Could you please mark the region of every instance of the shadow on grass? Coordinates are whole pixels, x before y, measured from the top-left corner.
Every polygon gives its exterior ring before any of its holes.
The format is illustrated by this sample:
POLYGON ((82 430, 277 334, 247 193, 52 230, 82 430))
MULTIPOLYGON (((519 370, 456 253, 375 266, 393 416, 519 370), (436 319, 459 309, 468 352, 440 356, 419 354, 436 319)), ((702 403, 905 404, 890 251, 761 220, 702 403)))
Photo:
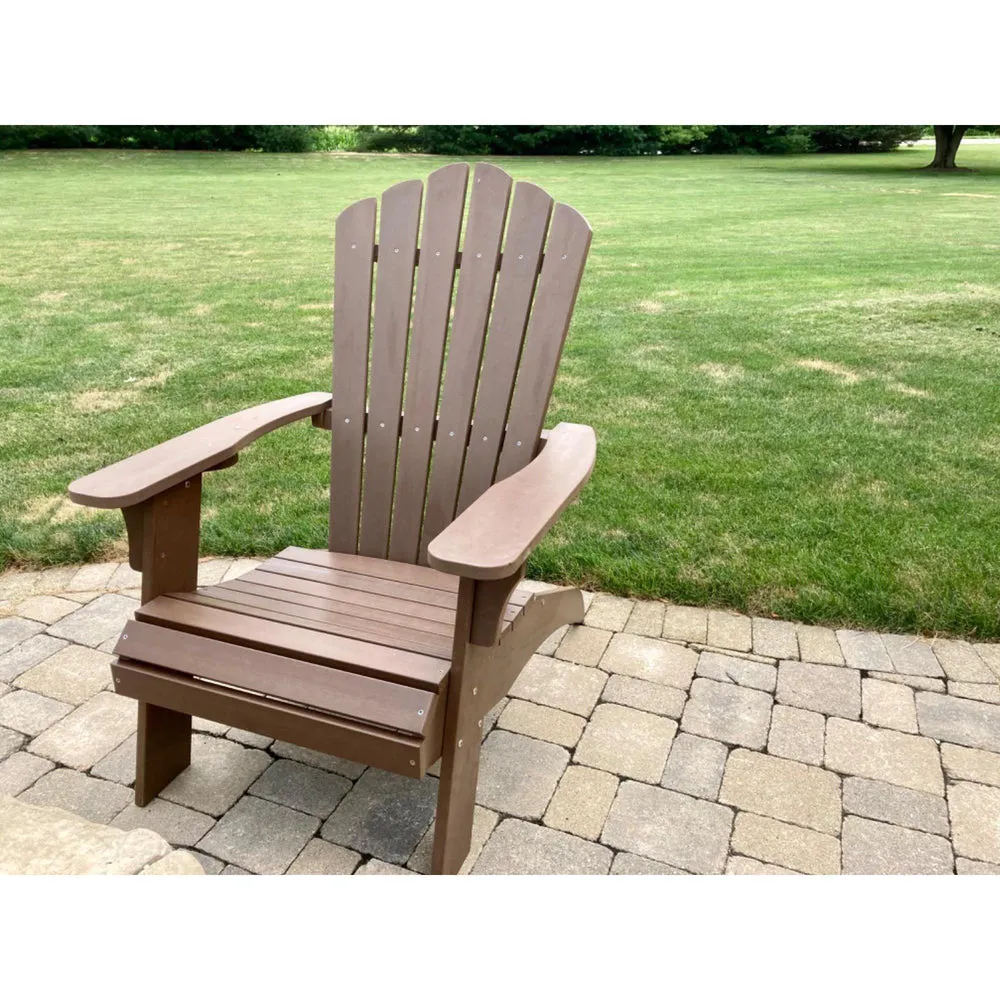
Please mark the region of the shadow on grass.
POLYGON ((957 170, 927 170, 927 163, 914 162, 912 155, 904 162, 886 162, 883 154, 869 154, 880 159, 872 161, 867 154, 842 154, 845 160, 833 162, 826 155, 812 162, 804 158, 796 158, 794 163, 789 160, 769 162, 762 168, 785 172, 793 171, 820 174, 867 176, 896 176, 940 178, 946 180, 958 177, 1000 178, 1000 162, 984 163, 969 167, 960 165, 957 170))

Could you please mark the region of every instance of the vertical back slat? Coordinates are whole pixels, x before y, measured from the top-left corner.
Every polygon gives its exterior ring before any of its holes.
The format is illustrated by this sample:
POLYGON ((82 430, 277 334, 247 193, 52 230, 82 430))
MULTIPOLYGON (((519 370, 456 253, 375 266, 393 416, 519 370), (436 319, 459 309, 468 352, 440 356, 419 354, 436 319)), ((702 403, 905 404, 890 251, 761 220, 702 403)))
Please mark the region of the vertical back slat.
POLYGON ((338 217, 335 230, 336 248, 334 291, 333 380, 329 548, 334 551, 355 552, 357 547, 364 439, 364 421, 367 380, 376 212, 376 199, 366 199, 348 207, 338 217))
POLYGON ((418 558, 420 533, 428 476, 434 422, 436 414, 455 272, 455 262, 464 211, 469 169, 467 164, 459 163, 440 168, 429 176, 426 186, 424 219, 421 234, 421 254, 414 305, 403 421, 399 445, 396 494, 400 499, 393 513, 389 553, 390 559, 414 563, 418 558))
POLYGON ((383 192, 379 225, 379 254, 372 333, 371 368, 361 521, 358 551, 362 555, 386 558, 393 501, 400 416, 406 360, 421 201, 423 184, 415 180, 396 185, 383 192))
POLYGON ((523 348, 504 441, 496 474, 496 480, 503 479, 520 469, 531 460, 540 435, 591 240, 591 230, 584 217, 566 204, 557 204, 554 210, 545 255, 523 348))
POLYGON ((476 164, 469 214, 467 223, 443 388, 420 547, 420 562, 426 561, 426 548, 430 541, 453 520, 483 348, 512 181, 507 173, 489 164, 476 164))
POLYGON ((494 303, 484 354, 472 423, 473 427, 466 454, 456 513, 461 513, 492 484, 534 291, 552 207, 552 198, 538 186, 521 182, 515 187, 494 303))

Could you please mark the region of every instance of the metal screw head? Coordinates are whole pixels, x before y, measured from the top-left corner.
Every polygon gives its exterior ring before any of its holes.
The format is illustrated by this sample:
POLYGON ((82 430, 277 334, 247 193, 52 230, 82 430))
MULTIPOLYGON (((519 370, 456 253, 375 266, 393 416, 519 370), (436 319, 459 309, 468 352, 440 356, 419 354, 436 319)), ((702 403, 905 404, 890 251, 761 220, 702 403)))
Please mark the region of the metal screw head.
POLYGON ((356 243, 352 243, 351 246, 351 250, 356 249, 357 244, 356 243))
POLYGON ((457 745, 460 749, 463 745, 463 740, 460 739, 457 745))
POLYGON ((523 254, 519 254, 518 257, 519 260, 523 260, 524 256, 523 254))
POLYGON ((344 422, 346 423, 344 424, 349 424, 350 422, 350 418, 345 418, 344 422))
POLYGON ((477 722, 477 726, 480 728, 482 728, 482 719, 481 719, 477 722))
POLYGON ((478 251, 476 255, 477 259, 482 257, 482 253, 478 251))
POLYGON ((567 258, 567 254, 562 254, 561 257, 562 260, 566 260, 567 258))
POLYGON ((127 634, 123 633, 122 638, 122 639, 126 639, 128 638, 127 634))
POLYGON ((453 437, 455 436, 455 432, 454 431, 450 431, 452 432, 449 432, 449 437, 453 437))
POLYGON ((522 442, 521 441, 517 441, 516 444, 517 447, 521 447, 522 442))
POLYGON ((409 763, 410 766, 416 766, 416 761, 414 760, 410 760, 409 763))
POLYGON ((381 427, 379 428, 383 428, 385 427, 385 423, 384 422, 380 422, 379 426, 381 427))
POLYGON ((472 692, 473 696, 477 695, 478 691, 478 687, 474 687, 472 692))
POLYGON ((423 716, 424 714, 424 710, 422 709, 418 709, 417 712, 418 716, 423 716))
POLYGON ((438 250, 434 252, 436 257, 440 257, 442 251, 438 250))
POLYGON ((482 442, 487 442, 487 436, 483 436, 482 440, 484 441, 482 442))
POLYGON ((394 250, 393 252, 398 254, 399 252, 399 248, 394 248, 394 250))
POLYGON ((185 481, 184 486, 186 489, 190 487, 190 481, 185 481))

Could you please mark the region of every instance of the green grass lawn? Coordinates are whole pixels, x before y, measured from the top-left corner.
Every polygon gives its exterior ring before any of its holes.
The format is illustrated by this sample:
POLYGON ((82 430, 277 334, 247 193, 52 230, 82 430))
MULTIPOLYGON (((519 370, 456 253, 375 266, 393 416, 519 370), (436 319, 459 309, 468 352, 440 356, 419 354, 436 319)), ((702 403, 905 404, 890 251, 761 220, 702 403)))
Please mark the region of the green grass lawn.
MULTIPOLYGON (((997 637, 1000 629, 1000 146, 969 145, 959 159, 977 171, 941 177, 915 170, 930 158, 927 148, 864 156, 521 159, 501 164, 584 212, 595 238, 549 418, 594 424, 600 456, 591 484, 534 555, 531 574, 614 591, 831 624, 997 637)), ((90 152, 0 153, 0 565, 76 562, 122 551, 122 516, 77 508, 64 499, 68 481, 203 422, 255 403, 329 385, 333 218, 348 203, 440 165, 431 157, 90 152)), ((267 553, 289 544, 325 545, 329 436, 305 423, 268 436, 247 450, 236 468, 206 477, 203 547, 206 554, 267 553)))

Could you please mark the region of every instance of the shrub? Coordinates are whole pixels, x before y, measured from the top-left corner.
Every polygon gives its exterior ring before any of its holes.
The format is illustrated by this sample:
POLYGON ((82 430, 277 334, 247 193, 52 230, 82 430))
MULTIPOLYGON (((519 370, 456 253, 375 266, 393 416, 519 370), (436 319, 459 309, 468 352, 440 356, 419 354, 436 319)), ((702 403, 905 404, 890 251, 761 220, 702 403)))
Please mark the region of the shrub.
POLYGON ((829 126, 810 126, 812 140, 819 151, 826 152, 841 152, 890 151, 896 148, 903 142, 912 142, 920 138, 923 132, 923 126, 890 125, 862 126, 847 125, 829 126))
POLYGON ((0 126, 0 148, 77 148, 85 146, 96 147, 192 150, 258 150, 266 152, 303 152, 315 148, 317 127, 307 125, 180 125, 170 126, 148 125, 78 126, 0 126))

